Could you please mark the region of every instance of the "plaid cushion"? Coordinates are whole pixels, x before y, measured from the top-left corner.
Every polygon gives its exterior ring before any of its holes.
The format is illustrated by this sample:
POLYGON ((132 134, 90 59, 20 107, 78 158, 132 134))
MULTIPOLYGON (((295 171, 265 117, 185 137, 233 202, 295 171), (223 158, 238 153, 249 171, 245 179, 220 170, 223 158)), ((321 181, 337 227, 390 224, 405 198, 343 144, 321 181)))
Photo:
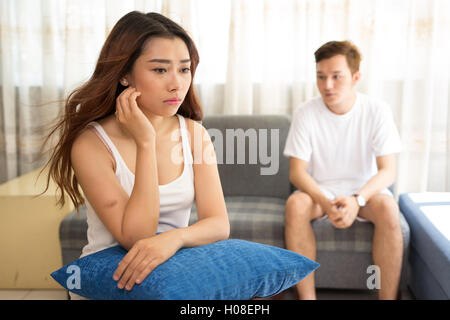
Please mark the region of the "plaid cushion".
MULTIPOLYGON (((285 199, 266 197, 235 197, 226 197, 225 199, 231 226, 230 238, 243 239, 285 248, 284 233, 285 199)), ((368 222, 355 221, 352 226, 346 229, 338 229, 334 227, 328 219, 318 219, 312 222, 312 226, 316 237, 316 246, 318 251, 341 251, 371 253, 372 249, 372 242, 374 227, 372 223, 368 222)), ((400 216, 400 221, 403 233, 408 232, 409 228, 402 214, 400 216)), ((195 205, 193 206, 189 225, 198 220, 195 205)))
POLYGON ((76 210, 72 212, 65 217, 61 223, 59 230, 59 234, 61 246, 62 249, 80 249, 79 254, 81 254, 81 249, 88 243, 87 238, 87 225, 86 208, 83 204, 80 208, 79 214, 77 214, 76 210))
MULTIPOLYGON (((317 219, 311 223, 315 233, 317 244, 317 251, 337 251, 360 252, 372 252, 372 244, 374 229, 373 224, 367 221, 364 222, 356 220, 348 229, 339 229, 334 227, 328 219, 317 219)), ((409 234, 409 227, 403 215, 400 212, 400 224, 404 238, 409 234)))
MULTIPOLYGON (((244 196, 231 196, 225 198, 230 224, 230 238, 247 240, 279 247, 284 248, 284 222, 285 200, 280 198, 268 197, 244 196)), ((192 209, 189 226, 198 220, 195 204, 192 209)))
POLYGON ((330 219, 317 219, 312 222, 314 233, 315 231, 317 251, 344 251, 367 252, 371 252, 372 248, 372 242, 374 227, 372 223, 368 222, 364 222, 356 220, 348 229, 341 229, 335 228, 329 220, 330 219))
MULTIPOLYGON (((231 227, 230 238, 246 240, 285 248, 284 234, 285 216, 285 200, 280 198, 247 196, 231 196, 225 198, 231 227)), ((319 219, 312 222, 316 238, 317 251, 341 251, 370 253, 372 249, 372 241, 374 228, 372 223, 357 221, 348 229, 338 229, 333 226, 328 219, 319 219)), ((64 251, 75 250, 81 254, 81 250, 87 243, 87 236, 86 207, 82 206, 78 215, 75 211, 64 217, 60 227, 60 239, 64 257, 64 251)), ((400 220, 402 231, 404 235, 409 232, 409 227, 402 214, 400 214, 400 220)), ((189 225, 197 221, 197 211, 194 203, 191 214, 189 225)))
MULTIPOLYGON (((266 197, 239 197, 226 197, 225 199, 231 226, 230 238, 236 238, 248 240, 281 247, 285 247, 284 235, 285 203, 285 199, 266 197)), ((335 228, 328 219, 319 219, 312 222, 314 233, 315 231, 317 251, 334 251, 339 250, 346 251, 371 252, 373 231, 372 223, 356 221, 350 228, 344 230, 335 228)), ((189 224, 191 224, 197 221, 197 212, 194 204, 189 224)))

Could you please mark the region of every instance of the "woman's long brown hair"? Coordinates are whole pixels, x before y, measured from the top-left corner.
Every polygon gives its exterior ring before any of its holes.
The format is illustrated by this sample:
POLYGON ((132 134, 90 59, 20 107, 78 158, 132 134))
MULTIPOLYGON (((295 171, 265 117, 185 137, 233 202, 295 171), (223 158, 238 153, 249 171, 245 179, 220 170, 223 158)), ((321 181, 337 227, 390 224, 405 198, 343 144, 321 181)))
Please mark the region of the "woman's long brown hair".
POLYGON ((65 111, 61 119, 57 122, 44 142, 44 147, 54 134, 59 133, 60 137, 58 141, 42 171, 49 166, 49 173, 47 177, 47 184, 44 193, 48 190, 50 179, 54 180, 60 193, 57 204, 63 206, 65 202, 65 193, 68 195, 76 208, 85 202, 79 190, 79 186, 71 164, 71 150, 74 142, 90 121, 97 121, 114 113, 116 99, 125 88, 118 81, 131 71, 136 60, 140 55, 145 44, 151 37, 180 38, 186 43, 190 56, 192 81, 186 96, 177 113, 185 117, 195 120, 201 120, 203 116, 201 107, 197 96, 194 90, 193 80, 196 68, 199 62, 199 55, 194 43, 183 28, 171 20, 157 13, 144 13, 133 11, 122 17, 112 29, 103 46, 93 74, 89 80, 70 94, 65 102, 65 111))

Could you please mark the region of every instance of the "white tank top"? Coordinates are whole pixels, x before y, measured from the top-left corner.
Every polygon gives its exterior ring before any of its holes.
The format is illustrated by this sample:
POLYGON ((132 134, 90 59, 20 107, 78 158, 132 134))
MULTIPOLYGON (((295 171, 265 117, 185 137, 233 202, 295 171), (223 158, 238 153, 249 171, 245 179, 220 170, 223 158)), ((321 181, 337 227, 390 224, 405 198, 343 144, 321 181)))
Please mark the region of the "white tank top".
MULTIPOLYGON (((191 209, 194 199, 194 176, 192 164, 193 162, 189 138, 186 128, 185 120, 182 116, 177 114, 179 121, 182 140, 184 167, 182 174, 170 183, 163 185, 159 185, 160 203, 160 213, 157 232, 162 232, 177 228, 187 227, 189 221, 191 209)), ((88 244, 83 248, 81 257, 104 249, 118 244, 109 231, 100 220, 90 204, 86 198, 86 211, 88 228, 87 233, 88 244)), ((135 176, 129 169, 115 146, 100 124, 94 121, 88 124, 102 141, 112 155, 116 164, 116 169, 115 174, 119 182, 130 197, 134 184, 135 176)))

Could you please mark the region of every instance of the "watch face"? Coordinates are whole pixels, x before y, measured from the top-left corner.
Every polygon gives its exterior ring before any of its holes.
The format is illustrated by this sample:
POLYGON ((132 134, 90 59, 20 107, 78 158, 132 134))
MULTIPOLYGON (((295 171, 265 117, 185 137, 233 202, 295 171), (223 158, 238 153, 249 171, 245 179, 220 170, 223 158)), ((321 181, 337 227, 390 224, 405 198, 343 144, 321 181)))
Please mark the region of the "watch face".
POLYGON ((360 207, 361 207, 365 206, 366 202, 364 198, 360 195, 357 196, 357 201, 360 207))

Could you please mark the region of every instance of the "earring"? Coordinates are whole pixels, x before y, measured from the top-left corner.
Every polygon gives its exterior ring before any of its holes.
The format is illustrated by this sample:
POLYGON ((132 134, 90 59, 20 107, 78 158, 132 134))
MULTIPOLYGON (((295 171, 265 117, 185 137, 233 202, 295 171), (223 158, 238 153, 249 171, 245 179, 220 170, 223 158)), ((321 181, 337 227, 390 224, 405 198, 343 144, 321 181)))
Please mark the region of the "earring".
POLYGON ((124 78, 123 77, 120 81, 120 83, 124 86, 128 86, 128 83, 126 79, 124 78))

